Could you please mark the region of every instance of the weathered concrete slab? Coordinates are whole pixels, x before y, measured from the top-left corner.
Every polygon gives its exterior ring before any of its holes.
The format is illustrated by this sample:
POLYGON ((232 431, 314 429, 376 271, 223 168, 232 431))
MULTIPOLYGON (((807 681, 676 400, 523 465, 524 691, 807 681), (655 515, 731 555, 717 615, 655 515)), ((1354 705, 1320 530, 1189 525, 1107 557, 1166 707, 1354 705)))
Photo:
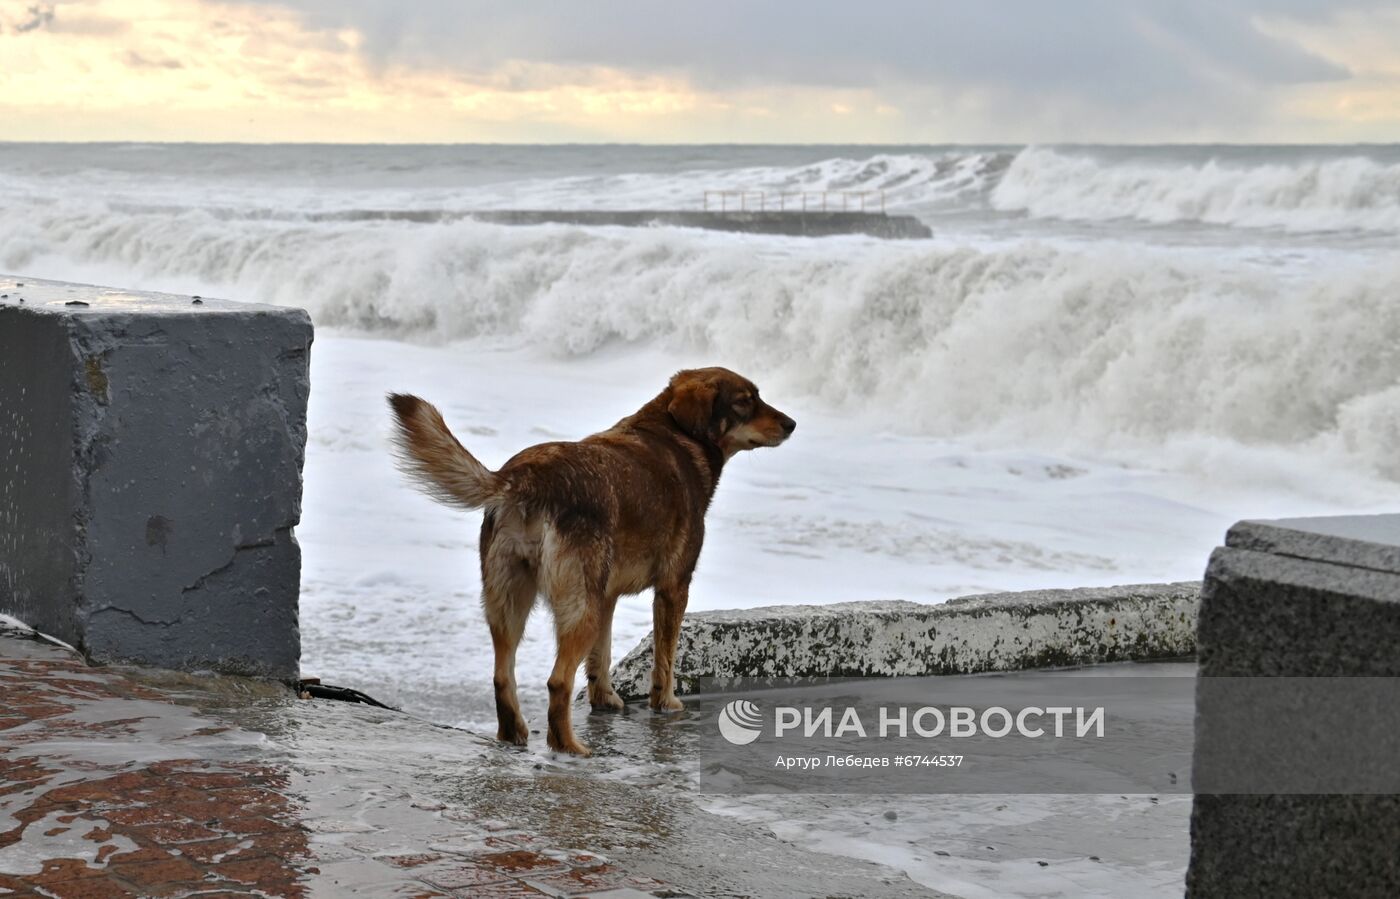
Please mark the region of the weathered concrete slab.
POLYGON ((0 276, 0 438, 0 609, 80 647, 96 659, 140 661, 175 668, 210 668, 278 677, 295 677, 299 655, 297 608, 300 553, 291 531, 299 518, 312 328, 305 311, 0 276))
MULTIPOLYGON (((797 677, 959 674, 1185 656, 1194 652, 1198 583, 1181 583, 992 594, 955 599, 937 606, 895 601, 860 602, 818 606, 787 606, 687 614, 681 632, 677 665, 678 692, 691 692, 699 679, 721 677, 797 677)), ((613 682, 623 698, 641 698, 649 691, 652 654, 650 634, 614 667, 613 682)))
MULTIPOLYGON (((1202 594, 1198 636, 1200 677, 1400 677, 1400 520, 1398 515, 1240 522, 1211 557, 1202 594)), ((1400 795, 1196 795, 1192 817, 1192 859, 1187 881, 1188 895, 1195 897, 1274 896, 1400 896, 1400 795)), ((1218 702, 1219 691, 1198 690, 1195 774, 1198 784, 1212 778, 1211 760, 1228 758, 1229 748, 1213 743, 1236 713, 1218 702)))

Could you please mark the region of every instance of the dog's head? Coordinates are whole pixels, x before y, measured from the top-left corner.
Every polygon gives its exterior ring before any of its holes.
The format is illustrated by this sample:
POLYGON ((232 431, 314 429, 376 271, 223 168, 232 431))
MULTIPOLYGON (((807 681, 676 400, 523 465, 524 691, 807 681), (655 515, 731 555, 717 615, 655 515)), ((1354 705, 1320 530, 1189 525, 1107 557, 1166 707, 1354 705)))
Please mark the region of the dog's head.
POLYGON ((794 420, 760 399, 758 388, 749 380, 727 369, 715 367, 681 371, 671 379, 668 389, 670 398, 667 410, 679 428, 693 438, 715 444, 727 458, 738 452, 764 446, 778 446, 791 435, 796 425, 794 420))

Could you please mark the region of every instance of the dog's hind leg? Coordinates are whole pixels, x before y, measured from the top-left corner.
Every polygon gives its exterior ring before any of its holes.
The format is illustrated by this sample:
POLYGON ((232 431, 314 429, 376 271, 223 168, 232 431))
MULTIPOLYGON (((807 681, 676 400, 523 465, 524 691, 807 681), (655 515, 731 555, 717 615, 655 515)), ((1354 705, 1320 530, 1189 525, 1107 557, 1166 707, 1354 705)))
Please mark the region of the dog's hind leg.
POLYGON ((498 740, 524 746, 528 741, 528 730, 518 699, 515 674, 516 651, 523 634, 527 618, 537 596, 538 588, 536 560, 521 554, 519 544, 508 534, 494 534, 494 516, 488 515, 483 527, 482 547, 483 607, 490 630, 494 652, 493 682, 498 723, 498 740))
POLYGON ((681 624, 688 601, 689 579, 671 584, 658 584, 655 589, 653 612, 654 660, 649 704, 652 709, 663 711, 679 711, 685 706, 675 695, 674 664, 681 624))
POLYGON ((624 708, 624 703, 611 684, 610 677, 612 630, 612 621, 617 599, 611 596, 603 605, 599 621, 598 632, 586 662, 589 701, 594 709, 609 709, 620 710, 624 708))
POLYGON ((498 724, 498 740, 522 746, 528 744, 528 728, 519 704, 514 671, 516 650, 523 631, 524 614, 518 627, 512 621, 493 622, 490 627, 495 657, 493 683, 498 724))
POLYGON ((596 639, 597 629, 595 617, 591 613, 574 623, 571 628, 558 634, 558 653, 555 665, 548 682, 549 701, 547 742, 553 750, 581 756, 591 755, 591 750, 574 737, 571 720, 571 702, 577 669, 596 639))
POLYGON ((577 670, 594 646, 598 636, 607 582, 607 550, 601 543, 586 540, 566 542, 547 527, 542 555, 543 586, 554 613, 558 651, 554 668, 548 680, 549 699, 547 741, 553 750, 583 756, 591 755, 591 751, 574 737, 571 720, 571 704, 577 670))

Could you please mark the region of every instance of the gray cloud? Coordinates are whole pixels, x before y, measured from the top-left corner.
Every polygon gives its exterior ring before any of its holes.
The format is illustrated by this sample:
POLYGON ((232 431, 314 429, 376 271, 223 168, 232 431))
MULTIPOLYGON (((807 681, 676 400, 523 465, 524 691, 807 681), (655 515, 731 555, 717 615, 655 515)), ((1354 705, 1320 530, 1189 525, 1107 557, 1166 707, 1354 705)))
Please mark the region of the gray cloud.
POLYGON ((1182 125, 1246 121, 1257 114, 1259 93, 1278 86, 1348 78, 1348 70, 1256 28, 1257 17, 1282 16, 1317 22, 1346 9, 1368 8, 1365 0, 951 0, 804 0, 711 0, 705 4, 626 0, 604 2, 502 3, 485 0, 416 0, 412 4, 369 0, 279 0, 320 27, 354 27, 366 36, 365 53, 378 63, 447 66, 478 75, 494 74, 506 61, 521 60, 685 76, 699 87, 717 89, 786 85, 873 89, 897 102, 916 105, 970 91, 993 97, 1008 118, 1032 116, 1062 121, 1123 118, 1182 125))
POLYGON ((26 4, 9 12, 0 8, 0 32, 7 30, 20 34, 37 30, 51 23, 56 16, 53 3, 26 4))
POLYGON ((1057 0, 957 0, 879 0, 870 4, 842 0, 713 0, 705 4, 627 0, 593 3, 502 3, 479 0, 423 0, 402 4, 368 0, 288 0, 320 25, 357 27, 368 37, 367 51, 384 60, 454 64, 486 70, 510 59, 685 72, 714 85, 780 81, 835 86, 866 86, 884 79, 935 78, 1018 84, 1094 86, 1117 79, 1154 84, 1178 81, 1204 61, 1251 81, 1272 82, 1336 78, 1346 72, 1259 32, 1249 22, 1255 14, 1327 15, 1338 5, 1312 0, 1057 0))

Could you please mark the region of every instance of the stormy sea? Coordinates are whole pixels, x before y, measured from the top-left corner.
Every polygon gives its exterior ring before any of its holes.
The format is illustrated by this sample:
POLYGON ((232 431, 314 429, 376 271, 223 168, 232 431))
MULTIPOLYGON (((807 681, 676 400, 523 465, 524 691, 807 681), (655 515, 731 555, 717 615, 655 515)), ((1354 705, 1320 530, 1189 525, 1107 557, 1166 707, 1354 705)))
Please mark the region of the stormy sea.
MULTIPOLYGON (((410 488, 390 464, 385 392, 415 392, 437 403, 462 441, 492 468, 529 443, 583 437, 635 410, 683 366, 724 364, 756 380, 766 398, 801 423, 789 444, 733 459, 712 508, 691 609, 894 598, 933 603, 976 592, 1196 579, 1230 523, 1242 518, 1394 509, 1400 490, 1400 146, 364 146, 111 144, 0 144, 0 272, 305 307, 316 323, 303 522, 303 672, 360 688, 439 722, 492 733, 490 645, 478 607, 477 516, 444 509, 410 488), (662 227, 504 226, 473 221, 470 212, 495 209, 701 209, 708 190, 862 197, 929 226, 931 239, 793 238, 662 227)), ((836 808, 818 825, 793 829, 773 806, 715 810, 746 815, 817 848, 884 859, 924 882, 974 896, 975 865, 962 883, 901 849, 836 808)), ((1146 862, 1107 881, 1100 866, 1069 886, 1027 881, 1013 890, 1047 895, 1180 894, 1180 863, 1146 862)), ((518 656, 527 715, 539 720, 553 650, 549 616, 537 613, 518 656)), ((615 624, 615 658, 650 630, 650 597, 623 599, 615 624)), ((1044 805, 995 808, 964 810, 990 827, 1006 815, 1051 815, 1044 805)))

